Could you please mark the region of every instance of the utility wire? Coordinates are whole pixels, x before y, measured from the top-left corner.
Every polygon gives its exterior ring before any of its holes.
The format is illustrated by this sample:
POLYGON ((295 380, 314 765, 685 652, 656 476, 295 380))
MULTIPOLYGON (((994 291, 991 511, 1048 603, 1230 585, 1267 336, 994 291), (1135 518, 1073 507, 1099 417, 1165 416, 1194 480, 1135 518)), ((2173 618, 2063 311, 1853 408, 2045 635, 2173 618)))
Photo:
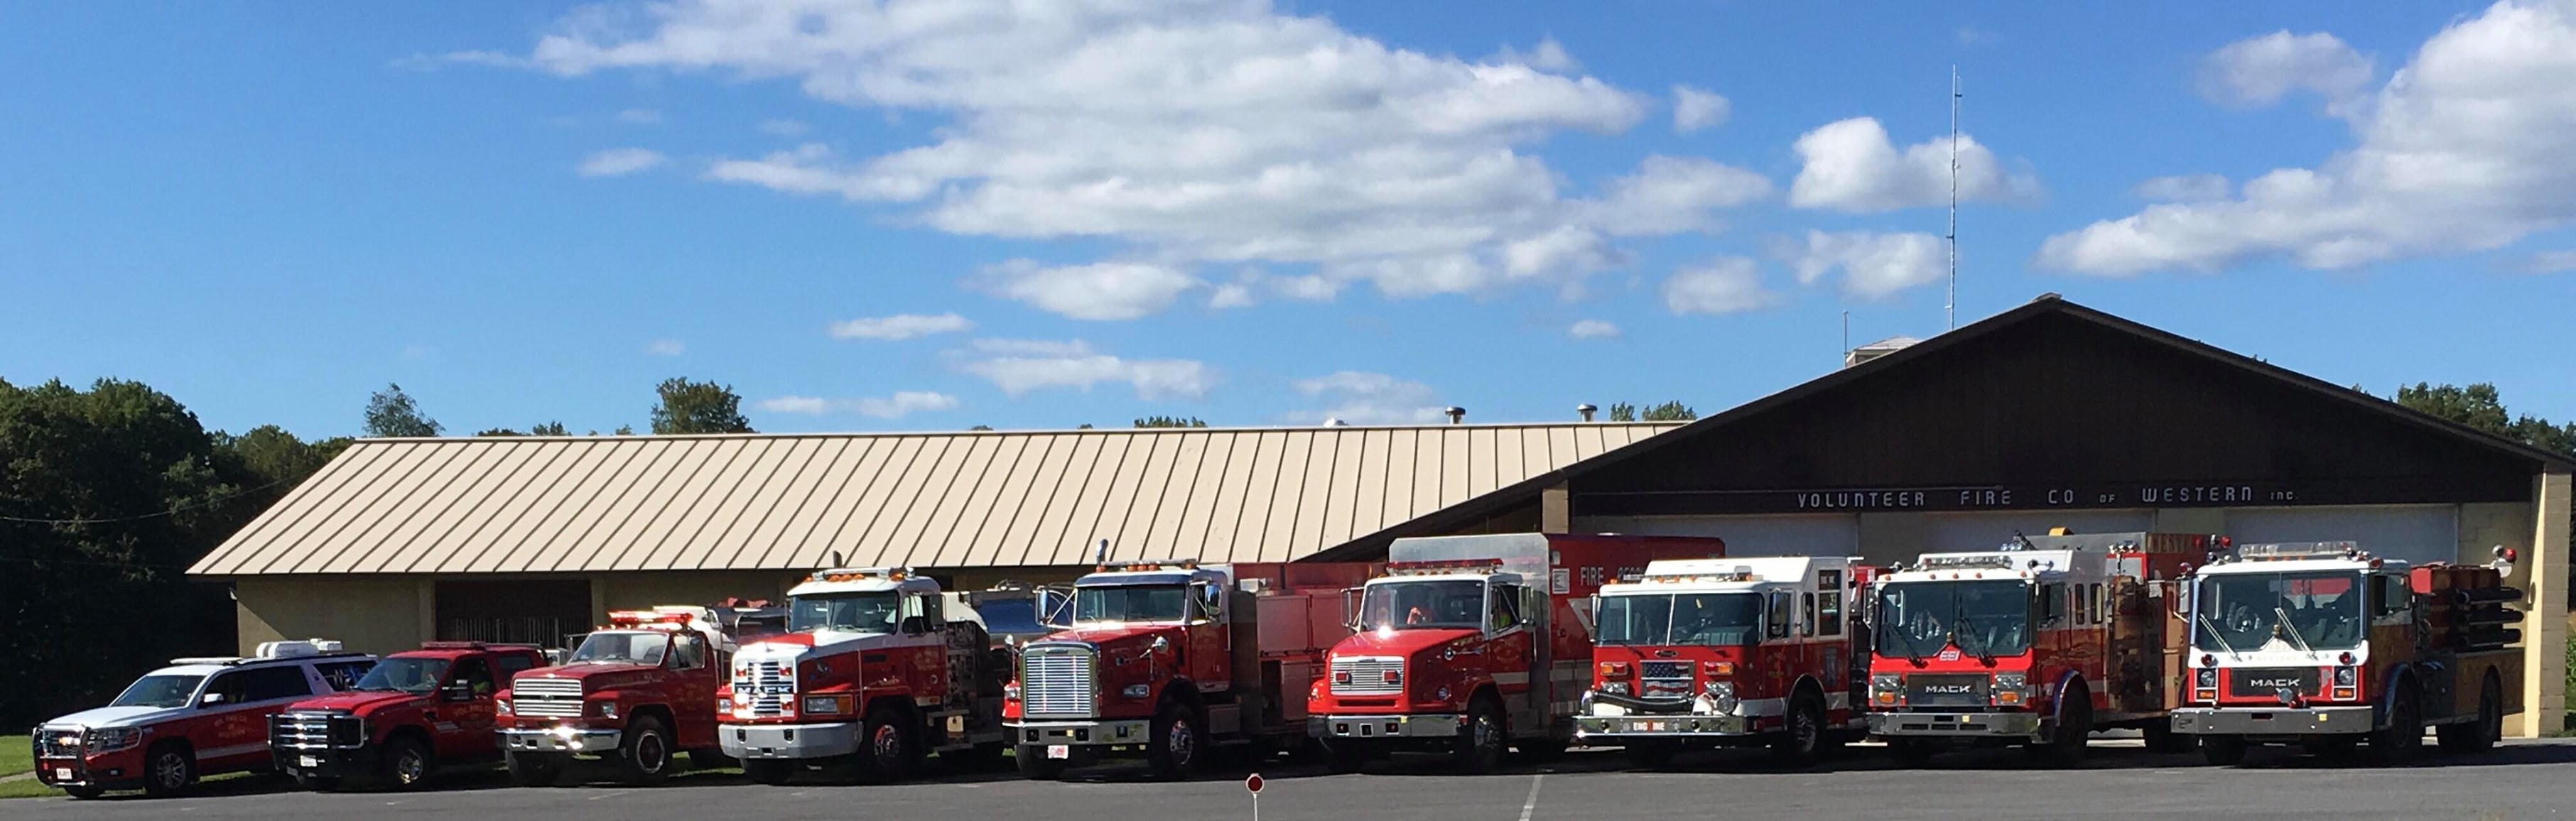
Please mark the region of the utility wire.
POLYGON ((174 515, 183 512, 228 502, 250 494, 296 480, 283 478, 257 486, 244 489, 214 499, 192 504, 183 504, 158 512, 130 516, 103 518, 29 518, 0 516, 0 522, 48 525, 105 524, 138 521, 174 515))

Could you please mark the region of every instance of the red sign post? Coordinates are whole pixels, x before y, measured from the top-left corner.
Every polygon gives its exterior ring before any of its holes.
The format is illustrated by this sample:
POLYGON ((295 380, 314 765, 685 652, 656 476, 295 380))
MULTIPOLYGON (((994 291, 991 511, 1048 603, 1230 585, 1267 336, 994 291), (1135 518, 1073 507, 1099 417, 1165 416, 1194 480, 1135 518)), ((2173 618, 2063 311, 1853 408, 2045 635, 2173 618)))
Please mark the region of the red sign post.
POLYGON ((1253 821, 1258 821, 1259 817, 1258 804, 1258 797, 1264 786, 1265 782, 1262 776, 1257 773, 1248 775, 1244 783, 1247 790, 1251 795, 1252 801, 1252 815, 1253 821))

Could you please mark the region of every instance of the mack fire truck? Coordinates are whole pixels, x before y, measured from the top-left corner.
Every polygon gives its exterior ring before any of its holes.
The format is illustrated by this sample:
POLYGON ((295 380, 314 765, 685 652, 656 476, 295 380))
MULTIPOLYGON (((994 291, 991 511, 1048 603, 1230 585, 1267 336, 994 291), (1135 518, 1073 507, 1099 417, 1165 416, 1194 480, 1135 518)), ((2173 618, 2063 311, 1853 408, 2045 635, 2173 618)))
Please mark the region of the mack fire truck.
POLYGON ((1345 633, 1336 604, 1341 591, 1366 579, 1375 565, 1355 563, 1201 565, 1193 560, 1155 560, 1101 566, 1066 590, 1040 590, 1040 610, 1059 631, 1021 646, 1017 676, 1005 694, 1005 709, 1019 771, 1030 779, 1055 779, 1066 769, 1114 755, 1142 755, 1162 778, 1184 777, 1203 766, 1216 745, 1240 746, 1257 755, 1304 740, 1309 686, 1318 676, 1325 650, 1345 633))
POLYGON ((2172 729, 2198 739, 2206 760, 2219 766, 2239 763, 2253 744, 2303 744, 2312 752, 2341 758, 2365 741, 2374 757, 2392 764, 2414 759, 2429 724, 2446 752, 2476 752, 2498 740, 2503 714, 2520 710, 2521 650, 2507 648, 2520 634, 2505 626, 2519 617, 2503 605, 2522 596, 2501 582, 2512 556, 2499 548, 2496 567, 2435 564, 2418 567, 2373 556, 2347 541, 2236 546, 2190 576, 2191 703, 2173 713, 2172 729))
POLYGON ((1559 753, 1574 739, 1577 699, 1593 678, 1593 650, 1585 602, 1603 584, 1640 571, 1654 559, 1723 556, 1724 541, 1712 538, 1598 536, 1527 533, 1397 539, 1390 545, 1388 570, 1359 589, 1351 626, 1357 631, 1331 649, 1329 679, 1313 684, 1308 732, 1323 742, 1335 768, 1350 771, 1391 752, 1446 751, 1458 771, 1477 773, 1494 769, 1508 745, 1539 758, 1559 753))
POLYGON ((1583 744, 1620 744, 1637 766, 1659 767, 1687 748, 1767 744, 1791 763, 1804 763, 1866 732, 1860 688, 1865 678, 1868 647, 1853 595, 1871 570, 1854 557, 1783 556, 1779 557, 1655 561, 1635 581, 1604 584, 1595 603, 1594 681, 1577 719, 1577 737, 1583 744))
POLYGON ((1872 585, 1874 650, 1868 686, 1870 733, 1883 740, 1901 763, 1917 767, 1950 746, 2022 745, 2036 762, 2063 764, 2081 759, 2091 732, 2109 729, 2139 728, 2153 752, 2185 752, 2185 742, 2172 734, 2168 722, 2180 673, 2179 576, 2210 542, 2207 536, 2147 533, 2017 536, 1997 550, 1923 554, 1915 564, 1880 575, 1872 585))
POLYGON ((730 680, 715 696, 725 718, 718 732, 724 754, 741 760, 747 776, 760 783, 781 783, 810 768, 841 761, 852 761, 863 780, 892 781, 910 774, 928 753, 972 763, 997 761, 1008 739, 1001 724, 1000 700, 1008 668, 1008 651, 993 649, 975 611, 931 579, 904 568, 847 568, 818 571, 789 591, 787 632, 744 644, 734 656, 730 680))
POLYGON ((646 610, 610 611, 607 625, 587 635, 562 664, 517 673, 499 700, 499 737, 511 778, 525 787, 555 784, 576 761, 599 760, 612 764, 620 780, 631 785, 656 784, 673 771, 680 751, 688 751, 690 764, 702 768, 720 766, 716 698, 736 643, 724 626, 739 611, 693 606, 661 606, 646 610))

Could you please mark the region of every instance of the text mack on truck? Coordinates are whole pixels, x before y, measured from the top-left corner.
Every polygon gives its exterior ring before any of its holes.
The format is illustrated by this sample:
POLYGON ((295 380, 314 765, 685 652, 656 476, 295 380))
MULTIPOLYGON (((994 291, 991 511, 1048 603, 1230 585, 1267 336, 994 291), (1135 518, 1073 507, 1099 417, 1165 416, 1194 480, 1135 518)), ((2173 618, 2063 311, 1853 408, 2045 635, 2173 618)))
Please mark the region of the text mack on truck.
POLYGON ((1869 677, 1869 728, 1903 764, 1920 765, 1941 750, 1957 746, 2022 745, 2035 761, 2063 764, 2081 759, 2091 733, 2108 729, 2141 729, 2151 750, 2176 753, 2184 749, 2167 724, 2179 676, 2181 630, 2173 624, 2180 596, 2177 578, 2210 541, 2203 535, 2128 533, 2016 537, 1997 550, 1923 554, 1915 564, 1880 575, 1873 584, 1875 651, 1869 677))
POLYGON ((1662 766, 1684 749, 1767 744, 1791 763, 1804 763, 1865 733, 1861 692, 1868 648, 1852 596, 1869 570, 1852 557, 1785 556, 1756 558, 1667 560, 1650 563, 1639 579, 1603 585, 1595 606, 1594 682, 1576 722, 1582 743, 1621 745, 1638 766, 1662 766))
POLYGON ((1387 571, 1358 590, 1353 633, 1332 648, 1328 679, 1315 683, 1308 731, 1323 742, 1336 768, 1348 770, 1393 752, 1445 752, 1458 772, 1486 772, 1497 765, 1507 746, 1541 757, 1557 754, 1573 741, 1577 700, 1593 679, 1593 646, 1585 624, 1588 598, 1604 583, 1641 570, 1654 559, 1723 556, 1724 542, 1713 538, 1592 536, 1528 533, 1398 539, 1390 544, 1387 571))

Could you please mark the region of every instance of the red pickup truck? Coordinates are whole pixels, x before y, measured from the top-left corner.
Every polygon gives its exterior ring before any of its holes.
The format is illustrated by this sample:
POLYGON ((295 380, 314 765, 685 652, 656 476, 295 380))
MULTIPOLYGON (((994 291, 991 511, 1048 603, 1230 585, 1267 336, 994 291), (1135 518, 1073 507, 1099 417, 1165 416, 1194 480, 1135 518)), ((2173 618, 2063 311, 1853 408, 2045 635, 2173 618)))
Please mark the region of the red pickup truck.
POLYGON ((719 693, 737 633, 758 628, 747 626, 755 611, 727 607, 661 606, 648 610, 611 611, 608 625, 588 634, 562 665, 521 672, 500 699, 499 740, 512 779, 523 786, 550 786, 587 757, 612 765, 621 782, 650 786, 680 769, 677 755, 686 750, 690 765, 702 768, 726 765, 717 736, 719 693))
POLYGON ((497 692, 510 675, 544 665, 544 658, 535 646, 431 641, 419 649, 393 654, 382 659, 346 692, 296 702, 270 721, 269 746, 275 766, 307 790, 335 790, 349 777, 376 777, 397 790, 416 788, 430 780, 442 764, 495 760, 501 751, 495 740, 497 692))

